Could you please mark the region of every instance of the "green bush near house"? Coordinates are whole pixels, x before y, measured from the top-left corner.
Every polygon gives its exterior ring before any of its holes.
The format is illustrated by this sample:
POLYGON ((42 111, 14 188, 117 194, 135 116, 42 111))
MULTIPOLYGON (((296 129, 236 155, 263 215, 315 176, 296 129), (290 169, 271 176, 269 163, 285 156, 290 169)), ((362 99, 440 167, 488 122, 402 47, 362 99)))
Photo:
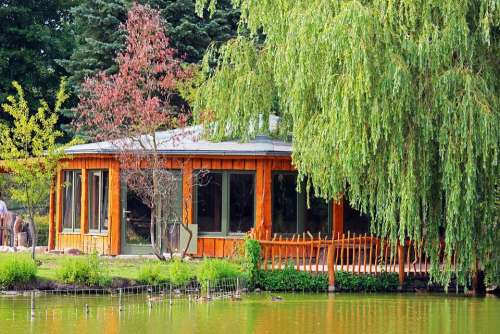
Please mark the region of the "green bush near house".
POLYGON ((169 281, 174 285, 182 286, 185 285, 191 281, 196 277, 195 273, 191 265, 185 262, 180 261, 179 259, 175 259, 169 266, 169 281))
POLYGON ((92 287, 106 287, 111 283, 111 279, 96 253, 89 256, 75 257, 69 257, 64 259, 57 270, 56 273, 57 278, 64 283, 92 287))
POLYGON ((298 271, 292 267, 286 267, 285 269, 273 271, 259 271, 255 283, 255 287, 268 291, 326 291, 328 287, 328 277, 324 275, 313 275, 307 272, 298 271))
POLYGON ((196 276, 197 280, 203 285, 206 281, 216 282, 222 279, 235 278, 244 276, 243 272, 239 266, 224 259, 211 259, 205 258, 200 264, 197 271, 196 276))
POLYGON ((167 282, 168 278, 162 273, 161 268, 161 264, 158 262, 150 262, 140 267, 137 277, 137 281, 142 284, 149 285, 155 285, 167 282))
POLYGON ((29 255, 25 254, 5 254, 0 257, 0 289, 6 289, 16 285, 26 284, 32 281, 36 278, 37 270, 37 265, 29 255))
POLYGON ((48 215, 36 215, 34 221, 37 231, 37 245, 42 246, 46 246, 48 245, 49 225, 49 219, 48 215))
POLYGON ((380 292, 396 291, 398 289, 399 283, 398 275, 394 273, 382 273, 379 275, 357 275, 346 272, 335 272, 335 284, 337 289, 343 291, 380 292))
POLYGON ((259 271, 259 263, 260 259, 261 249, 260 245, 258 241, 253 239, 247 238, 244 245, 245 251, 245 259, 243 264, 243 268, 247 274, 249 280, 249 284, 252 288, 255 285, 259 271))

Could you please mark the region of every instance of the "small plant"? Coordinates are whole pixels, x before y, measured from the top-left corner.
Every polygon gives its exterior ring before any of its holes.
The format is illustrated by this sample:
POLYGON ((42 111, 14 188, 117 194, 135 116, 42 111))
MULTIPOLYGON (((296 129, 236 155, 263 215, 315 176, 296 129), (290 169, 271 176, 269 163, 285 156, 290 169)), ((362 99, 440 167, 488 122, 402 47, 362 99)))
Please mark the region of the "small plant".
POLYGON ((227 278, 235 278, 243 276, 243 274, 239 266, 226 260, 222 259, 204 259, 200 264, 197 274, 197 278, 200 283, 203 284, 208 281, 215 282, 227 278))
POLYGON ((162 274, 161 269, 161 264, 158 262, 149 262, 141 267, 139 270, 137 281, 142 284, 149 285, 155 285, 167 282, 168 280, 166 276, 162 274))
POLYGON ((57 270, 56 274, 59 280, 60 280, 64 283, 69 284, 82 285, 90 287, 104 287, 110 284, 111 280, 108 273, 106 272, 95 252, 93 255, 82 257, 73 257, 65 259, 57 270))
POLYGON ((169 279, 172 284, 182 286, 180 285, 185 285, 191 281, 195 276, 195 274, 191 266, 187 263, 183 262, 179 259, 175 259, 169 266, 169 279))
POLYGON ((27 254, 6 254, 1 256, 0 257, 0 288, 5 289, 13 287, 13 286, 26 284, 35 279, 37 271, 36 263, 27 254))

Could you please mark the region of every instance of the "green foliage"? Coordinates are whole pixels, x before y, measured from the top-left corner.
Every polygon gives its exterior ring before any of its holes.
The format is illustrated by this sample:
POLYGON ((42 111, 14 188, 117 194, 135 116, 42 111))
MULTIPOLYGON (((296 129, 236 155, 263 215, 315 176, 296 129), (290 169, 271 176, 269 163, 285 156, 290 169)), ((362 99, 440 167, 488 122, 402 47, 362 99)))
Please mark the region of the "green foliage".
POLYGON ((62 136, 62 132, 57 130, 58 114, 62 105, 68 96, 65 92, 65 80, 62 80, 59 90, 56 95, 54 107, 52 111, 44 100, 39 101, 39 106, 35 111, 31 111, 22 88, 16 81, 12 83, 17 92, 17 96, 9 96, 6 103, 2 104, 2 110, 13 119, 13 126, 0 126, 0 158, 3 162, 4 167, 9 171, 11 187, 9 192, 13 200, 26 208, 28 222, 35 233, 36 242, 36 231, 33 222, 35 215, 40 213, 40 209, 47 205, 51 183, 54 178, 58 162, 64 155, 64 146, 57 145, 56 140, 62 136))
POLYGON ((397 274, 393 273, 382 273, 379 275, 357 275, 346 272, 335 272, 335 285, 339 290, 348 291, 378 292, 397 291, 399 284, 399 279, 397 274))
MULTIPOLYGON (((66 74, 63 68, 56 63, 56 59, 60 59, 68 57, 73 47, 73 41, 71 31, 68 26, 69 18, 69 10, 76 1, 60 0, 48 0, 44 1, 2 1, 0 7, 0 101, 4 101, 12 89, 11 82, 15 80, 21 82, 26 89, 29 101, 33 102, 39 99, 54 96, 58 88, 60 77, 66 74)), ((0 123, 2 118, 10 120, 8 117, 0 116, 0 123)))
POLYGON ((156 285, 167 282, 169 278, 162 274, 161 269, 162 264, 159 262, 152 262, 146 264, 141 267, 138 273, 137 280, 139 283, 147 285, 156 285))
POLYGON ((6 289, 16 285, 26 284, 35 279, 37 271, 37 266, 33 259, 31 259, 27 254, 2 254, 0 257, 0 289, 6 289))
POLYGON ((74 257, 68 257, 63 260, 56 272, 57 278, 64 283, 84 286, 89 287, 105 287, 109 285, 111 281, 110 277, 96 253, 88 256, 74 257))
POLYGON ((34 217, 34 224, 35 224, 38 236, 37 240, 37 244, 41 246, 48 246, 49 223, 49 219, 48 215, 38 215, 34 217))
POLYGON ((176 258, 169 266, 169 281, 174 285, 182 286, 188 283, 196 276, 194 271, 191 265, 176 258))
POLYGON ((256 287, 267 291, 326 291, 328 288, 328 277, 325 275, 313 275, 307 272, 298 271, 292 267, 286 267, 285 269, 273 271, 259 271, 257 277, 255 284, 256 287))
MULTIPOLYGON (((497 268, 499 248, 498 221, 494 212, 495 197, 494 192, 500 170, 498 162, 500 137, 500 67, 498 63, 500 16, 500 6, 489 0, 447 1, 394 1, 286 0, 277 2, 260 0, 234 0, 233 4, 241 9, 241 22, 254 37, 263 32, 266 41, 257 47, 253 38, 237 37, 219 50, 207 54, 204 60, 205 69, 217 55, 218 65, 215 72, 205 71, 206 81, 197 92, 193 115, 210 129, 213 139, 221 139, 228 135, 245 139, 257 135, 260 116, 264 128, 271 112, 281 116, 280 136, 293 135, 293 162, 299 172, 299 182, 307 178, 307 189, 326 199, 337 199, 344 194, 352 205, 373 217, 372 232, 395 241, 399 239, 426 240, 425 249, 430 255, 432 278, 446 286, 455 270, 452 265, 455 253, 459 284, 466 284, 477 260, 487 268, 497 268), (438 250, 440 239, 444 234, 446 266, 440 271, 438 250)), ((197 0, 197 11, 214 10, 217 0, 197 0)))
POLYGON ((260 244, 256 239, 246 238, 244 243, 245 253, 245 257, 244 268, 250 280, 250 284, 254 284, 257 278, 259 270, 259 265, 261 250, 260 244))
POLYGON ((167 33, 171 40, 173 47, 178 50, 180 56, 184 56, 187 63, 196 63, 201 60, 206 49, 212 43, 221 43, 226 41, 233 37, 236 33, 239 17, 239 11, 233 8, 229 0, 224 0, 220 1, 219 6, 210 18, 207 14, 200 18, 195 12, 195 0, 141 0, 140 3, 147 4, 153 8, 159 9, 162 16, 166 23, 167 33))
POLYGON ((197 271, 196 275, 197 279, 203 286, 207 281, 214 282, 224 279, 229 278, 229 279, 243 276, 243 272, 241 271, 239 266, 224 259, 213 259, 205 258, 200 264, 197 271))

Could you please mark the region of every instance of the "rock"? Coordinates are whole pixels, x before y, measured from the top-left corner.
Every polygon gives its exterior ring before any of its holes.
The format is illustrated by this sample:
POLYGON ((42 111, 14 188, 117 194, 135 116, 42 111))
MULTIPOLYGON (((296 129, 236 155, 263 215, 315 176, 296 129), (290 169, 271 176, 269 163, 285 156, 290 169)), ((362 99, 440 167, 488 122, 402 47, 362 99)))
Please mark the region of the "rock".
POLYGON ((65 248, 64 251, 64 255, 69 255, 76 256, 81 254, 81 251, 79 249, 73 248, 65 248))
POLYGON ((36 246, 35 248, 35 252, 38 253, 46 253, 48 251, 48 247, 46 246, 36 246))
POLYGON ((51 250, 47 253, 52 254, 61 255, 65 252, 61 250, 57 250, 53 249, 55 250, 51 250))
POLYGON ((259 288, 257 288, 253 291, 256 293, 260 293, 261 291, 261 289, 259 288))
POLYGON ((18 252, 27 252, 31 251, 31 248, 30 248, 23 246, 19 246, 15 248, 15 251, 18 252))

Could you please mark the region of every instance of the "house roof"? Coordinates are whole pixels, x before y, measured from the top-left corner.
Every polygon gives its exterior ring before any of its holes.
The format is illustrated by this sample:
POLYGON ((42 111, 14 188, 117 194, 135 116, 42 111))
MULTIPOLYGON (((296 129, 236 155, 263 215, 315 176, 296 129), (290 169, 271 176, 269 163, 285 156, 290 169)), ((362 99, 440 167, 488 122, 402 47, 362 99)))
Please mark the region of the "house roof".
MULTIPOLYGON (((194 126, 181 129, 156 132, 156 141, 160 154, 181 155, 250 155, 261 156, 265 155, 278 156, 287 156, 291 155, 292 149, 292 143, 273 139, 267 136, 258 136, 253 140, 247 142, 231 141, 214 142, 206 140, 203 136, 203 128, 200 126, 194 126)), ((141 149, 150 147, 153 137, 144 135, 134 140, 128 139, 111 141, 107 141, 77 145, 67 148, 65 152, 72 155, 85 154, 114 154, 120 151, 125 147, 128 149, 141 149), (142 143, 143 147, 139 144, 142 143)))

